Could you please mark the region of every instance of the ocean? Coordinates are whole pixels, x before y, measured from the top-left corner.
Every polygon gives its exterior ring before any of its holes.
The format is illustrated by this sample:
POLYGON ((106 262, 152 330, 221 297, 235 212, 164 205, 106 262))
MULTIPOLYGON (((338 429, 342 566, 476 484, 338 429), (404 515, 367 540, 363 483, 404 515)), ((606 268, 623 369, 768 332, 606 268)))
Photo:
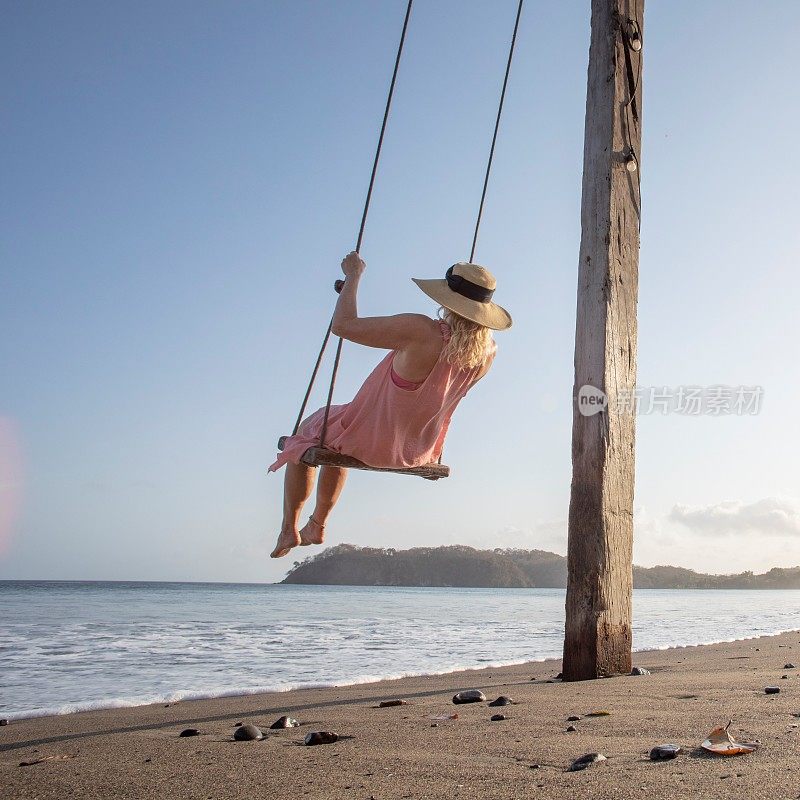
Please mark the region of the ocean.
MULTIPOLYGON (((45 582, 0 582, 0 717, 15 718, 181 700, 366 682, 379 679, 512 664, 561 656, 565 591, 550 589, 473 589, 162 583, 45 582)), ((634 648, 638 650, 727 641, 800 628, 800 591, 637 590, 634 594, 634 648)))

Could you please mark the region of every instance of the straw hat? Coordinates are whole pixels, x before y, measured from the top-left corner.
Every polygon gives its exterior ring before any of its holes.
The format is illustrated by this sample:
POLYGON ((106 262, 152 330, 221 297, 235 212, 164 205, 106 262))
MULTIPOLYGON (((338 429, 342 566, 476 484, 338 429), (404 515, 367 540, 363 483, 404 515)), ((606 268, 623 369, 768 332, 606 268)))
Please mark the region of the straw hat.
POLYGON ((476 264, 459 262, 450 267, 447 271, 444 279, 412 279, 424 293, 444 307, 463 317, 494 330, 504 330, 510 328, 513 323, 510 315, 505 309, 491 301, 496 285, 496 279, 488 270, 476 264))

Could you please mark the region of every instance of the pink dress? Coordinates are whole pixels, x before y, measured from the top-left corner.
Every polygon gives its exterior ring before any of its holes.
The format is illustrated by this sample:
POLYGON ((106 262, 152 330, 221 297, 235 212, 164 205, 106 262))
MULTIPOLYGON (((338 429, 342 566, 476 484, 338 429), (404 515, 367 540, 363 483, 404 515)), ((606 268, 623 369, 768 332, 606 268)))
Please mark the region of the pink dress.
MULTIPOLYGON (((413 467, 435 462, 439 459, 451 418, 458 404, 481 374, 487 362, 494 358, 496 347, 494 343, 483 365, 467 370, 450 365, 441 356, 426 379, 414 389, 401 387, 412 385, 394 376, 392 367, 395 351, 390 352, 374 369, 350 403, 331 406, 325 444, 326 448, 355 458, 372 467, 398 468, 413 467)), ((288 437, 283 451, 268 469, 274 472, 288 462, 297 463, 308 448, 318 445, 324 416, 324 408, 314 413, 301 427, 296 435, 288 437)), ((443 337, 448 340, 451 331, 445 323, 440 322, 443 337)))

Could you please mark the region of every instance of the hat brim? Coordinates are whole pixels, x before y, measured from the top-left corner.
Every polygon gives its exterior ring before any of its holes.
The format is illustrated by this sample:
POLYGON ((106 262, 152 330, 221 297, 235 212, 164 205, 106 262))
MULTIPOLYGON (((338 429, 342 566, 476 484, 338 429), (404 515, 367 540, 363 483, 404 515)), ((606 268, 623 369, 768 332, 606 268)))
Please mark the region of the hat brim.
POLYGON ((494 330, 505 330, 511 327, 513 323, 511 316, 504 308, 493 302, 484 303, 470 299, 453 291, 449 286, 446 279, 420 279, 412 278, 413 282, 429 297, 444 307, 467 319, 494 330))

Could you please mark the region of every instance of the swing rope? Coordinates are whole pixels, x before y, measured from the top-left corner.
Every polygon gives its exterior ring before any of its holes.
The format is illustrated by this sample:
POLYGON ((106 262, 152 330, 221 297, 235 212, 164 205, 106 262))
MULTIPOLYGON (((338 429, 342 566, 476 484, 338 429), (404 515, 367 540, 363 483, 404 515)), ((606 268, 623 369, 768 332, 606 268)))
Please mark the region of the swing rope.
MULTIPOLYGON (((356 254, 360 252, 386 129, 398 72, 405 41, 413 0, 408 0, 404 21, 374 159, 355 250, 356 254)), ((495 123, 484 179, 472 243, 469 261, 473 261, 485 203, 502 113, 524 0, 519 0, 516 15, 495 123)), ((319 448, 324 448, 332 400, 342 351, 343 339, 339 336, 328 390, 320 438, 319 448)), ((332 331, 333 317, 328 325, 292 434, 297 434, 332 331)), ((337 292, 341 290, 342 282, 337 280, 336 287, 337 292)))
POLYGON ((486 170, 470 254, 469 263, 473 262, 489 181, 498 134, 511 67, 524 0, 519 0, 503 83, 499 103, 491 145, 486 170))
MULTIPOLYGON (((405 42, 408 25, 414 0, 408 0, 400 40, 397 51, 391 80, 369 182, 360 224, 355 250, 358 254, 361 248, 382 148, 400 63, 405 42)), ((310 395, 318 373, 322 358, 331 335, 333 320, 332 318, 326 331, 293 431, 293 436, 297 433, 305 412, 310 395)), ((327 398, 320 440, 320 447, 324 447, 332 398, 344 340, 339 336, 327 398)), ((337 281, 337 292, 342 287, 337 281)))

